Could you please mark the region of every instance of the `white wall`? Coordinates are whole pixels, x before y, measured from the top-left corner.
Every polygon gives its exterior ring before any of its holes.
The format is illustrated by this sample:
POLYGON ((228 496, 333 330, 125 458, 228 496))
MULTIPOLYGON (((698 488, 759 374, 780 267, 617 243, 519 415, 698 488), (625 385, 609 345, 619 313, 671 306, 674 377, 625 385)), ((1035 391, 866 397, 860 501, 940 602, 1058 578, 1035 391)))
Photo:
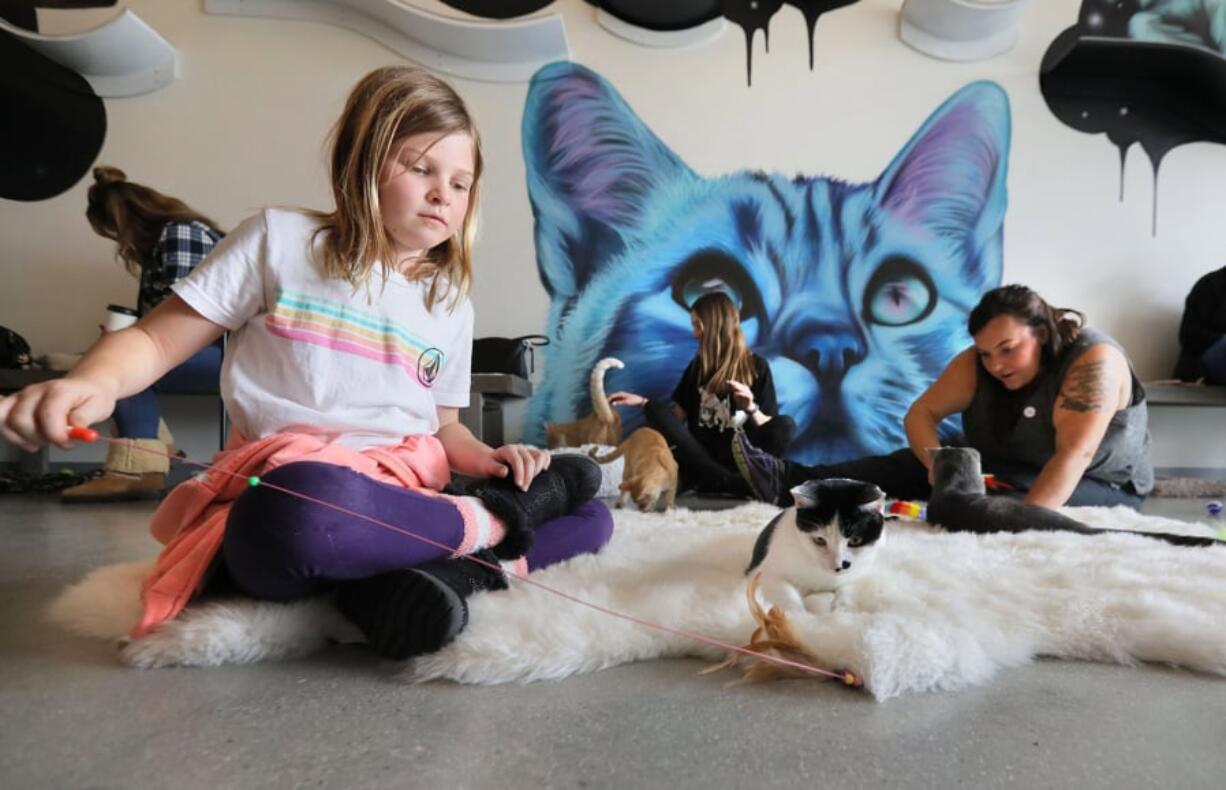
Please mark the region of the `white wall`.
MULTIPOLYGON (((573 58, 606 76, 661 139, 702 175, 749 167, 862 181, 875 178, 934 108, 957 89, 973 79, 995 79, 1010 95, 1014 120, 1005 239, 1005 281, 1025 281, 1057 305, 1077 307, 1126 345, 1144 379, 1168 376, 1176 350, 1175 332, 1184 296, 1196 278, 1226 260, 1226 225, 1220 218, 1226 199, 1226 148, 1201 143, 1174 150, 1162 167, 1158 237, 1150 236, 1152 173, 1137 150, 1128 160, 1125 200, 1118 202, 1118 153, 1105 139, 1068 130, 1048 111, 1038 88, 1038 65, 1053 36, 1075 22, 1080 0, 1043 0, 1030 5, 1016 50, 987 62, 957 65, 926 58, 897 41, 897 0, 869 0, 827 15, 818 23, 815 71, 809 73, 803 19, 788 5, 775 17, 770 55, 756 41, 753 88, 746 88, 744 36, 733 25, 715 42, 685 49, 649 49, 619 39, 595 24, 593 8, 580 0, 558 0, 548 9, 564 15, 573 58)), ((121 166, 131 178, 177 195, 228 227, 267 203, 328 207, 322 142, 350 87, 365 71, 398 59, 378 44, 346 30, 308 23, 205 15, 198 0, 133 0, 127 4, 180 49, 183 79, 147 97, 107 100, 108 132, 98 162, 121 166)), ((0 290, 0 323, 25 334, 37 351, 84 349, 95 336, 99 313, 107 302, 133 303, 136 286, 112 260, 112 245, 93 234, 83 218, 87 178, 63 195, 33 204, 0 200, 0 246, 6 286, 0 290)), ((452 79, 478 116, 489 164, 476 280, 477 334, 521 334, 542 329, 547 302, 537 276, 520 146, 520 123, 527 84, 498 84, 452 79)), ((434 11, 459 15, 437 2, 416 1, 434 11)), ((67 12, 44 17, 62 26, 67 12)))

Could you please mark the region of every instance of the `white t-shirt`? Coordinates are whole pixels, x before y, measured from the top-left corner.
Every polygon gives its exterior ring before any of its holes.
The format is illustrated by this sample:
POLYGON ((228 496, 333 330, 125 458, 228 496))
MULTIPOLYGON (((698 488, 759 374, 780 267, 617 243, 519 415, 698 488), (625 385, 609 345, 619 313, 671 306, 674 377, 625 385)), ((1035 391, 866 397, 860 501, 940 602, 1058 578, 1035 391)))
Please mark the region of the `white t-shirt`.
POLYGON ((250 218, 225 237, 212 254, 187 277, 174 284, 174 291, 204 317, 231 330, 221 373, 221 392, 234 425, 243 436, 253 440, 284 431, 310 433, 355 449, 400 443, 407 435, 434 434, 438 429, 436 406, 463 407, 469 404, 473 309, 465 298, 449 313, 447 298, 428 311, 423 300, 428 283, 412 282, 397 273, 384 282, 377 268, 368 289, 324 276, 318 253, 323 236, 311 239, 319 221, 301 212, 270 209, 250 218))

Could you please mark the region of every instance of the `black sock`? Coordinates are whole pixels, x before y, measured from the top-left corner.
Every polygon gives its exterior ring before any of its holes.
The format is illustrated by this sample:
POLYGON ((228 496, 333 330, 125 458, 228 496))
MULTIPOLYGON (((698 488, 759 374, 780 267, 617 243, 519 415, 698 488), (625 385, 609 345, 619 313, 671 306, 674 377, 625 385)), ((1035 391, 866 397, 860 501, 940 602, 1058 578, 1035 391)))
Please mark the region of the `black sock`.
MULTIPOLYGON (((477 591, 485 589, 505 589, 508 583, 500 570, 494 570, 462 557, 438 560, 412 568, 394 571, 338 585, 336 599, 341 612, 360 629, 374 650, 384 657, 402 660, 436 651, 452 641, 467 625, 468 611, 465 599, 477 591)), ((498 561, 489 550, 473 555, 495 565, 498 561)))

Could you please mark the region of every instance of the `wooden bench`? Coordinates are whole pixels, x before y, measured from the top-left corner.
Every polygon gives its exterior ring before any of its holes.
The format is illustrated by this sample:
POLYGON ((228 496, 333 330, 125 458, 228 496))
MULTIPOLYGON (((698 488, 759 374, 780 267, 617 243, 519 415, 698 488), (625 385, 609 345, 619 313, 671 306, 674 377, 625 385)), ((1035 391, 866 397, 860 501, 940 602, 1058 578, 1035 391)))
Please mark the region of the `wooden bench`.
POLYGON ((504 443, 504 420, 502 410, 505 402, 509 400, 527 398, 533 391, 531 382, 521 377, 509 374, 491 373, 473 373, 471 377, 470 394, 470 406, 460 411, 460 421, 470 429, 476 438, 496 448, 504 443))
POLYGON ((1144 382, 1149 410, 1154 465, 1168 474, 1202 476, 1207 472, 1210 476, 1219 477, 1226 474, 1226 387, 1164 381, 1144 382))
POLYGON ((1198 384, 1177 383, 1165 380, 1144 383, 1149 405, 1183 407, 1226 408, 1226 386, 1214 386, 1198 384))

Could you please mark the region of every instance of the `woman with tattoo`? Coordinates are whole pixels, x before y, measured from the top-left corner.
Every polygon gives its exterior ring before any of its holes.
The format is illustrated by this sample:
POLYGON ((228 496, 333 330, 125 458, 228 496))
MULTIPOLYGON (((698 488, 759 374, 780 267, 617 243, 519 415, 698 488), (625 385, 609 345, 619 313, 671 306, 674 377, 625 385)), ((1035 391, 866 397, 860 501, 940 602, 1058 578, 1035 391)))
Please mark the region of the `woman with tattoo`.
POLYGON ((1053 308, 1036 293, 1023 285, 1008 285, 987 292, 969 316, 968 327, 974 345, 957 355, 932 385, 913 403, 903 422, 910 447, 889 454, 818 467, 803 466, 763 453, 738 433, 732 452, 741 472, 761 500, 790 505, 790 487, 813 478, 847 477, 875 483, 895 498, 926 499, 931 495, 929 449, 941 445, 937 428, 946 417, 961 414, 964 436, 952 443, 979 449, 985 472, 992 473, 996 490, 1048 508, 1066 505, 1127 505, 1138 508, 1154 485, 1145 392, 1122 348, 1110 337, 1084 325, 1084 316, 1076 310, 1053 308))

